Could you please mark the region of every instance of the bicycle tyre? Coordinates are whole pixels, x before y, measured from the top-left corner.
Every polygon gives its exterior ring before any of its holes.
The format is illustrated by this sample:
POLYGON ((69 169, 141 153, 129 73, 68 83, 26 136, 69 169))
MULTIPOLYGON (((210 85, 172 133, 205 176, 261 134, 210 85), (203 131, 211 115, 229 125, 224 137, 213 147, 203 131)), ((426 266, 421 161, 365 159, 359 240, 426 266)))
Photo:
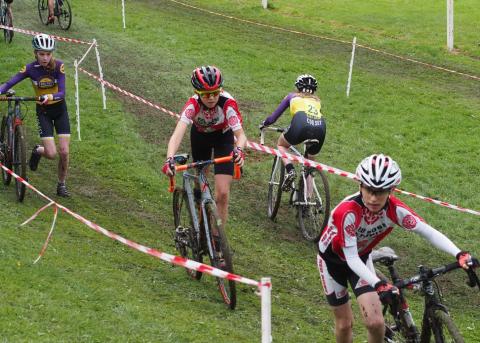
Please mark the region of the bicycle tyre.
MULTIPOLYGON (((8 14, 6 7, 5 8, 4 11, 6 12, 2 13, 2 23, 4 26, 13 27, 13 24, 12 19, 8 14)), ((4 39, 6 43, 11 43, 13 38, 14 32, 14 31, 6 29, 4 29, 4 39)))
POLYGON ((48 25, 49 10, 48 7, 48 0, 38 0, 37 4, 40 21, 45 25, 48 25))
MULTIPOLYGON (((176 248, 182 257, 196 261, 203 264, 203 258, 196 243, 195 232, 192 217, 189 206, 187 193, 181 188, 175 188, 173 195, 173 203, 174 223, 175 227, 174 238, 176 248), (182 234, 177 229, 182 226, 185 230, 182 234)), ((202 276, 202 272, 185 268, 187 275, 193 279, 200 280, 202 276)))
MULTIPOLYGON (((25 129, 23 125, 19 125, 15 128, 14 147, 12 153, 13 165, 13 169, 16 174, 25 180, 27 176, 26 173, 27 169, 26 152, 26 141, 25 129)), ((26 188, 25 184, 15 178, 16 194, 18 202, 23 202, 25 194, 26 188)))
POLYGON ((447 312, 441 309, 434 309, 429 318, 429 322, 427 330, 422 330, 421 343, 430 343, 431 337, 433 333, 434 342, 449 343, 465 343, 465 342, 460 332, 455 324, 452 319, 447 312))
MULTIPOLYGON (((3 155, 2 164, 11 170, 12 168, 12 158, 11 158, 9 133, 8 124, 7 126, 8 117, 4 116, 2 119, 2 122, 0 132, 0 141, 3 148, 3 155)), ((4 185, 9 185, 11 181, 12 176, 8 173, 2 168, 2 179, 4 185)))
MULTIPOLYGON (((209 256, 212 266, 233 274, 233 267, 232 256, 224 228, 222 224, 215 205, 214 203, 207 203, 206 206, 207 221, 210 229, 210 235, 209 239, 212 246, 214 256, 209 256), (220 256, 224 260, 221 265, 220 256), (213 237, 215 233, 216 239, 213 237)), ((236 305, 236 284, 234 281, 217 277, 216 280, 219 290, 224 302, 228 307, 230 309, 235 309, 236 305)))
POLYGON ((285 172, 285 168, 281 158, 275 155, 273 162, 271 174, 269 181, 268 190, 268 217, 272 220, 274 220, 277 214, 280 205, 282 193, 281 187, 283 180, 285 172))
POLYGON ((57 0, 57 17, 59 25, 63 30, 67 30, 70 28, 72 21, 72 13, 70 5, 68 0, 57 0))
MULTIPOLYGON (((306 240, 310 241, 317 242, 324 228, 327 224, 329 218, 330 208, 330 195, 328 181, 326 176, 321 170, 309 169, 305 174, 306 180, 308 176, 311 173, 313 182, 314 188, 307 200, 308 203, 315 201, 316 205, 297 205, 298 223, 303 235, 306 240), (315 175, 318 174, 320 178, 315 175)), ((299 191, 297 197, 298 200, 303 201, 305 184, 303 177, 299 182, 299 191)))

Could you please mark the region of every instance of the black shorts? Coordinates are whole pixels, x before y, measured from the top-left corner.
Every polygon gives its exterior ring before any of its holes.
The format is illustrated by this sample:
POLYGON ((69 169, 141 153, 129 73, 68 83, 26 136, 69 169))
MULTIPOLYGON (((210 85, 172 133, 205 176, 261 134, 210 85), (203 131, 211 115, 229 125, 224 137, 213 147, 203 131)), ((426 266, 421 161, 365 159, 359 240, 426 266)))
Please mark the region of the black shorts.
MULTIPOLYGON (((232 153, 234 146, 234 136, 232 131, 230 130, 224 133, 221 131, 217 131, 209 133, 199 132, 194 125, 192 125, 190 137, 191 143, 192 159, 195 161, 208 160, 212 158, 212 151, 214 158, 222 157, 230 155, 232 153)), ((233 175, 234 169, 233 161, 229 163, 214 164, 214 173, 217 174, 233 175)))
POLYGON ((305 112, 297 112, 294 116, 289 127, 288 127, 286 132, 284 133, 284 137, 290 145, 296 145, 301 143, 308 139, 316 139, 320 142, 310 145, 307 150, 307 153, 311 155, 315 155, 319 153, 324 142, 326 134, 326 124, 323 117, 319 119, 308 117, 305 112))
MULTIPOLYGON (((341 264, 332 262, 317 254, 317 266, 319 270, 321 280, 326 296, 327 301, 330 306, 339 306, 347 303, 349 299, 348 288, 349 283, 355 296, 356 297, 369 292, 376 292, 367 282, 363 280, 354 272, 349 267, 346 262, 341 264)), ((360 257, 362 261, 368 265, 373 262, 369 261, 369 254, 360 257)))
POLYGON ((64 100, 59 102, 52 105, 41 105, 37 104, 36 108, 37 116, 38 128, 39 134, 41 138, 45 138, 54 137, 54 133, 53 129, 55 128, 57 135, 70 135, 70 130, 69 117, 67 109, 66 103, 64 100))

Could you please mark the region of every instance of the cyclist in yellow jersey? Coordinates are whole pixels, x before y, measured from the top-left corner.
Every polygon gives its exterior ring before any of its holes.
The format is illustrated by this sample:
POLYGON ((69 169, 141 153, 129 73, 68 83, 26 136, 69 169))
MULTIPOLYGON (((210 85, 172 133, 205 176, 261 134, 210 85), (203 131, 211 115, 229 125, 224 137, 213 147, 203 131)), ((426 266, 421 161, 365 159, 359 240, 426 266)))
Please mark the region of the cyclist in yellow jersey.
MULTIPOLYGON (((319 97, 314 94, 317 89, 317 80, 311 75, 306 74, 298 76, 295 84, 297 91, 288 94, 273 113, 263 121, 262 126, 268 126, 276 122, 285 110, 289 108, 290 112, 293 117, 289 127, 279 138, 277 143, 279 152, 286 153, 291 145, 297 145, 308 139, 315 139, 319 142, 309 146, 307 152, 307 158, 312 159, 314 155, 319 153, 324 142, 326 134, 326 126, 324 118, 321 112, 321 103, 319 97)), ((289 191, 296 176, 295 170, 293 164, 287 159, 282 159, 286 169, 285 177, 281 188, 285 191, 289 191)))

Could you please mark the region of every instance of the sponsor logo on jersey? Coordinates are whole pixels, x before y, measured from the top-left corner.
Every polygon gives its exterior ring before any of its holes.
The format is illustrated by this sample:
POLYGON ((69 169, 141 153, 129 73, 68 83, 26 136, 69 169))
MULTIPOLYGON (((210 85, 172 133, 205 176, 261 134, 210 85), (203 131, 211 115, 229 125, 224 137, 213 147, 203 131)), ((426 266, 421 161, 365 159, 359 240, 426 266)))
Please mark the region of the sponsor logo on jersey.
POLYGON ((20 71, 20 73, 25 73, 26 71, 26 65, 22 67, 20 71))
POLYGON ((383 209, 380 213, 376 214, 375 214, 370 211, 365 207, 362 211, 363 211, 363 218, 368 225, 370 225, 374 223, 379 219, 382 214, 383 216, 383 209))
POLYGON ((402 226, 407 229, 410 230, 414 229, 416 227, 417 221, 413 215, 408 214, 408 215, 405 216, 402 221, 402 226))
POLYGON ((239 123, 239 120, 237 116, 235 115, 233 116, 232 116, 228 119, 228 123, 230 127, 233 127, 239 123))
POLYGON ((369 284, 366 280, 360 279, 359 279, 355 287, 355 289, 357 289, 363 287, 370 285, 369 284))
POLYGON ((65 69, 64 64, 61 64, 60 68, 60 72, 63 74, 65 74, 65 69))
POLYGON ((354 237, 355 237, 356 233, 355 226, 354 224, 350 224, 345 227, 345 231, 349 236, 354 237))
POLYGON ((43 89, 51 88, 55 86, 55 80, 52 79, 48 77, 42 77, 38 82, 38 88, 43 89))
POLYGON ((195 110, 191 108, 187 108, 185 111, 185 116, 189 119, 193 119, 193 118, 195 114, 195 110))

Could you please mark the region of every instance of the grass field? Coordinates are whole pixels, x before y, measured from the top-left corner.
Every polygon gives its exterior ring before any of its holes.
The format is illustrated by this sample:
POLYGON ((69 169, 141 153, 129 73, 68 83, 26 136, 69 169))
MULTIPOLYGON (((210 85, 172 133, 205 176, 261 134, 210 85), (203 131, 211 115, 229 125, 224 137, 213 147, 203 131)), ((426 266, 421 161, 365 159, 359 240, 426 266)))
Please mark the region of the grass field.
MULTIPOLYGON (((402 189, 478 210, 480 176, 478 134, 480 119, 480 82, 361 49, 357 51, 350 98, 344 97, 351 45, 278 31, 219 16, 167 0, 127 2, 127 30, 122 30, 121 1, 73 1, 73 27, 67 32, 39 24, 35 1, 13 2, 17 27, 99 42, 105 79, 177 113, 191 94, 189 75, 196 65, 216 64, 225 75, 225 88, 238 99, 250 141, 258 141, 257 126, 292 88, 296 75, 307 72, 317 76, 327 125, 327 138, 319 158, 322 163, 352 172, 362 158, 377 151, 391 154, 400 164, 404 177, 402 189)), ((253 289, 239 284, 238 308, 233 312, 225 309, 212 277, 205 276, 199 283, 188 280, 184 271, 130 249, 97 234, 64 213, 60 213, 52 242, 43 260, 33 265, 53 219, 51 209, 22 229, 17 226, 45 203, 30 191, 23 204, 16 204, 12 187, 2 187, 0 199, 1 258, 0 287, 0 331, 3 342, 251 342, 260 341, 260 303, 253 289)), ((74 197, 60 202, 79 214, 129 239, 173 254, 171 196, 167 191, 168 181, 160 172, 175 119, 108 91, 107 110, 103 111, 98 83, 80 74, 82 142, 72 135, 69 187, 74 197)), ((263 11, 258 0, 229 1, 187 2, 207 10, 285 28, 350 41, 355 34, 359 43, 480 76, 477 19, 480 13, 473 0, 458 2, 455 8, 458 27, 456 54, 448 54, 445 49, 444 2, 382 1, 270 1, 271 9, 263 11)), ((275 224, 266 219, 266 185, 271 159, 268 155, 249 151, 243 179, 233 185, 228 236, 234 251, 235 272, 255 280, 267 275, 272 278, 272 333, 274 342, 333 342, 333 322, 323 294, 315 264, 315 248, 301 239, 292 211, 285 203, 275 224)), ((424 219, 453 239, 460 247, 480 256, 478 217, 402 196, 424 219)), ((480 338, 478 322, 479 292, 466 287, 463 275, 459 272, 440 278, 446 302, 468 343, 480 338)), ((417 264, 436 265, 451 260, 416 236, 397 230, 385 241, 402 256, 400 269, 405 276, 415 273, 417 264)), ((4 82, 32 58, 31 37, 16 33, 13 45, 0 44, 0 82, 4 82)), ((66 61, 69 111, 73 130, 75 126, 73 61, 85 52, 85 46, 59 43, 57 57, 66 61)), ((55 195, 56 163, 42 160, 38 172, 29 174, 30 182, 51 197, 55 195)), ((334 204, 357 189, 353 182, 329 174, 334 204)), ((37 142, 34 105, 26 106, 30 147, 37 142)), ((409 297, 416 320, 420 322, 421 298, 413 294, 409 297)), ((355 324, 355 342, 367 341, 365 331, 359 323, 355 324)), ((29 82, 16 86, 17 94, 32 94, 29 82)), ((96 63, 92 55, 85 62, 85 68, 95 72, 96 63)), ((287 126, 289 117, 283 116, 279 124, 287 126)))

